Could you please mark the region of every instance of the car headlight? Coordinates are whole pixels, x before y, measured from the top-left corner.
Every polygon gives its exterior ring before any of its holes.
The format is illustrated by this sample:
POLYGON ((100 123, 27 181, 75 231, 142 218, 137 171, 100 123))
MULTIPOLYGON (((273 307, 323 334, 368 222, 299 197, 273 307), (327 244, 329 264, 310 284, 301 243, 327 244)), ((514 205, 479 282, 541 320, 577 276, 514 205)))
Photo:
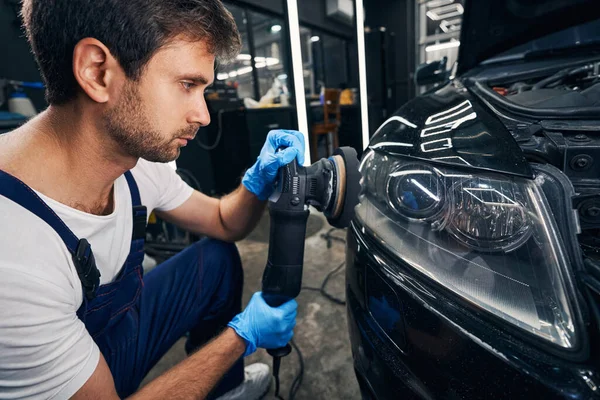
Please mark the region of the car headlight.
POLYGON ((566 259, 559 241, 556 225, 549 213, 546 199, 539 182, 515 177, 457 170, 399 157, 372 150, 363 159, 361 164, 362 180, 361 202, 357 209, 357 216, 361 223, 381 243, 409 265, 475 305, 519 327, 559 345, 564 348, 574 348, 576 339, 572 309, 566 294, 565 275, 566 259))

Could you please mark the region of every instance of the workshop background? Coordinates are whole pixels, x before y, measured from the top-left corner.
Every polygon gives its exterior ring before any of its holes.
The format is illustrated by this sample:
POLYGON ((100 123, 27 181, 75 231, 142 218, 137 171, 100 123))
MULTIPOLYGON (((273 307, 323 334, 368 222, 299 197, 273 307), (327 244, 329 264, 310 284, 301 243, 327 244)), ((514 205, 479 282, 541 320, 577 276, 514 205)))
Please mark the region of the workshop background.
MULTIPOLYGON (((298 95, 306 102, 310 144, 314 161, 331 153, 334 144, 355 147, 360 157, 364 146, 360 87, 356 5, 354 0, 299 0, 297 9, 300 31, 304 93, 294 93, 288 0, 233 0, 224 2, 235 18, 243 40, 243 48, 235 63, 217 68, 215 84, 205 92, 213 123, 199 131, 196 140, 183 149, 177 162, 178 172, 191 185, 210 196, 220 196, 230 192, 239 185, 244 171, 255 161, 269 130, 281 128, 298 129, 296 101, 298 95), (332 91, 341 99, 332 113, 325 108, 331 105, 323 98, 332 91), (337 127, 331 132, 317 135, 319 123, 332 123, 337 127)), ((298 296, 299 310, 295 339, 302 355, 302 362, 296 350, 282 361, 281 382, 282 394, 287 398, 291 386, 297 386, 296 399, 360 399, 360 394, 353 368, 344 304, 345 230, 330 230, 324 217, 313 210, 308 222, 303 285, 317 288, 326 283, 325 291, 333 300, 317 290, 306 289, 298 296)), ((413 75, 418 64, 448 56, 450 66, 456 58, 462 6, 451 0, 370 0, 364 2, 364 33, 369 137, 391 113, 426 88, 414 86, 413 75), (449 10, 451 14, 448 19, 441 15, 449 10)), ((41 78, 21 28, 18 13, 21 3, 16 0, 0 0, 0 133, 10 131, 47 106, 39 83, 41 78), (28 99, 35 110, 23 108, 23 98, 28 99)), ((269 220, 266 212, 255 232, 238 244, 245 270, 244 303, 259 289, 268 249, 269 220)), ((176 253, 198 238, 152 217, 148 229, 148 268, 176 253)), ((151 371, 145 382, 159 375, 184 358, 183 338, 151 371)), ((262 361, 271 364, 271 359, 264 350, 260 350, 246 362, 262 361)))

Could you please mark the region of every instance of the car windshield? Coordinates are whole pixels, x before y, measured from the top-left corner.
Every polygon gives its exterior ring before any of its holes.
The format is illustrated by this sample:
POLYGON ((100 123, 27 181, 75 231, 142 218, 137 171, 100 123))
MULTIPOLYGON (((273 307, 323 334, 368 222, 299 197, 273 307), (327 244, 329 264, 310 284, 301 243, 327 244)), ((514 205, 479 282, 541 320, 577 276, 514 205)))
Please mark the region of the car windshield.
POLYGON ((484 61, 484 64, 499 62, 514 59, 521 59, 533 53, 544 53, 548 51, 559 49, 574 48, 582 46, 588 46, 596 43, 600 44, 600 20, 595 20, 590 22, 572 27, 531 41, 513 48, 505 52, 484 61))

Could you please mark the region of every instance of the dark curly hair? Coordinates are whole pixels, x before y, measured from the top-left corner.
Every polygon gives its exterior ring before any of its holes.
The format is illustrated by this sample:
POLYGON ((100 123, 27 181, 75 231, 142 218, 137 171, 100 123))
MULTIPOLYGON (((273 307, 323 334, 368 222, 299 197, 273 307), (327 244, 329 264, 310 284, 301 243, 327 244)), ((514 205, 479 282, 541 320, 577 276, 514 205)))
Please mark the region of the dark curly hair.
POLYGON ((92 37, 102 42, 119 62, 129 79, 136 80, 141 76, 144 67, 158 50, 176 36, 183 35, 191 40, 203 40, 219 62, 228 62, 236 56, 241 46, 241 39, 233 17, 220 0, 24 0, 21 13, 25 30, 46 86, 46 99, 49 104, 63 104, 75 98, 79 89, 72 70, 72 59, 75 46, 82 38, 92 37))

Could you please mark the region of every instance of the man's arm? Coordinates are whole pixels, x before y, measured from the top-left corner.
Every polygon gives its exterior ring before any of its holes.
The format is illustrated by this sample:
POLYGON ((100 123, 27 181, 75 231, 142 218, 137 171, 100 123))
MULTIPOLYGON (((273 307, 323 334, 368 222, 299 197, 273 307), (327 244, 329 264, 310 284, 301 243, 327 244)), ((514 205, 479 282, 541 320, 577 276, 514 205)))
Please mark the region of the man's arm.
POLYGON ((224 332, 197 352, 176 366, 172 368, 160 377, 151 382, 130 399, 205 398, 223 376, 243 354, 246 348, 244 340, 234 332, 233 328, 227 328, 224 332))
POLYGON ((220 199, 211 198, 198 191, 194 191, 191 197, 179 207, 169 211, 156 211, 159 217, 193 233, 208 235, 212 237, 230 242, 240 240, 247 236, 255 227, 262 215, 266 202, 260 200, 241 184, 234 192, 220 199))
POLYGON ((301 165, 304 161, 304 137, 299 131, 276 130, 270 132, 258 158, 255 164, 247 171, 242 180, 242 185, 234 192, 220 200, 211 198, 197 191, 183 204, 174 210, 157 212, 160 217, 189 231, 228 241, 234 241, 242 239, 254 229, 264 210, 265 202, 273 190, 273 183, 276 178, 279 168, 290 163, 296 158, 301 165))
MULTIPOLYGON (((131 399, 198 399, 205 398, 215 385, 240 357, 250 355, 258 348, 275 348, 282 347, 291 340, 296 322, 297 304, 295 300, 291 300, 277 307, 270 307, 263 298, 261 292, 256 292, 243 312, 235 316, 223 333, 186 359, 150 383, 132 396, 131 399)), ((74 400, 105 399, 113 400, 118 398, 111 373, 102 355, 94 373, 75 395, 74 400)))
MULTIPOLYGON (((246 346, 244 340, 234 332, 233 328, 227 328, 225 331, 198 351, 157 378, 152 381, 129 398, 135 400, 140 399, 200 399, 205 398, 223 376, 244 353, 246 346)), ((100 360, 94 373, 79 391, 73 396, 72 400, 118 399, 111 373, 102 354, 100 360)))

